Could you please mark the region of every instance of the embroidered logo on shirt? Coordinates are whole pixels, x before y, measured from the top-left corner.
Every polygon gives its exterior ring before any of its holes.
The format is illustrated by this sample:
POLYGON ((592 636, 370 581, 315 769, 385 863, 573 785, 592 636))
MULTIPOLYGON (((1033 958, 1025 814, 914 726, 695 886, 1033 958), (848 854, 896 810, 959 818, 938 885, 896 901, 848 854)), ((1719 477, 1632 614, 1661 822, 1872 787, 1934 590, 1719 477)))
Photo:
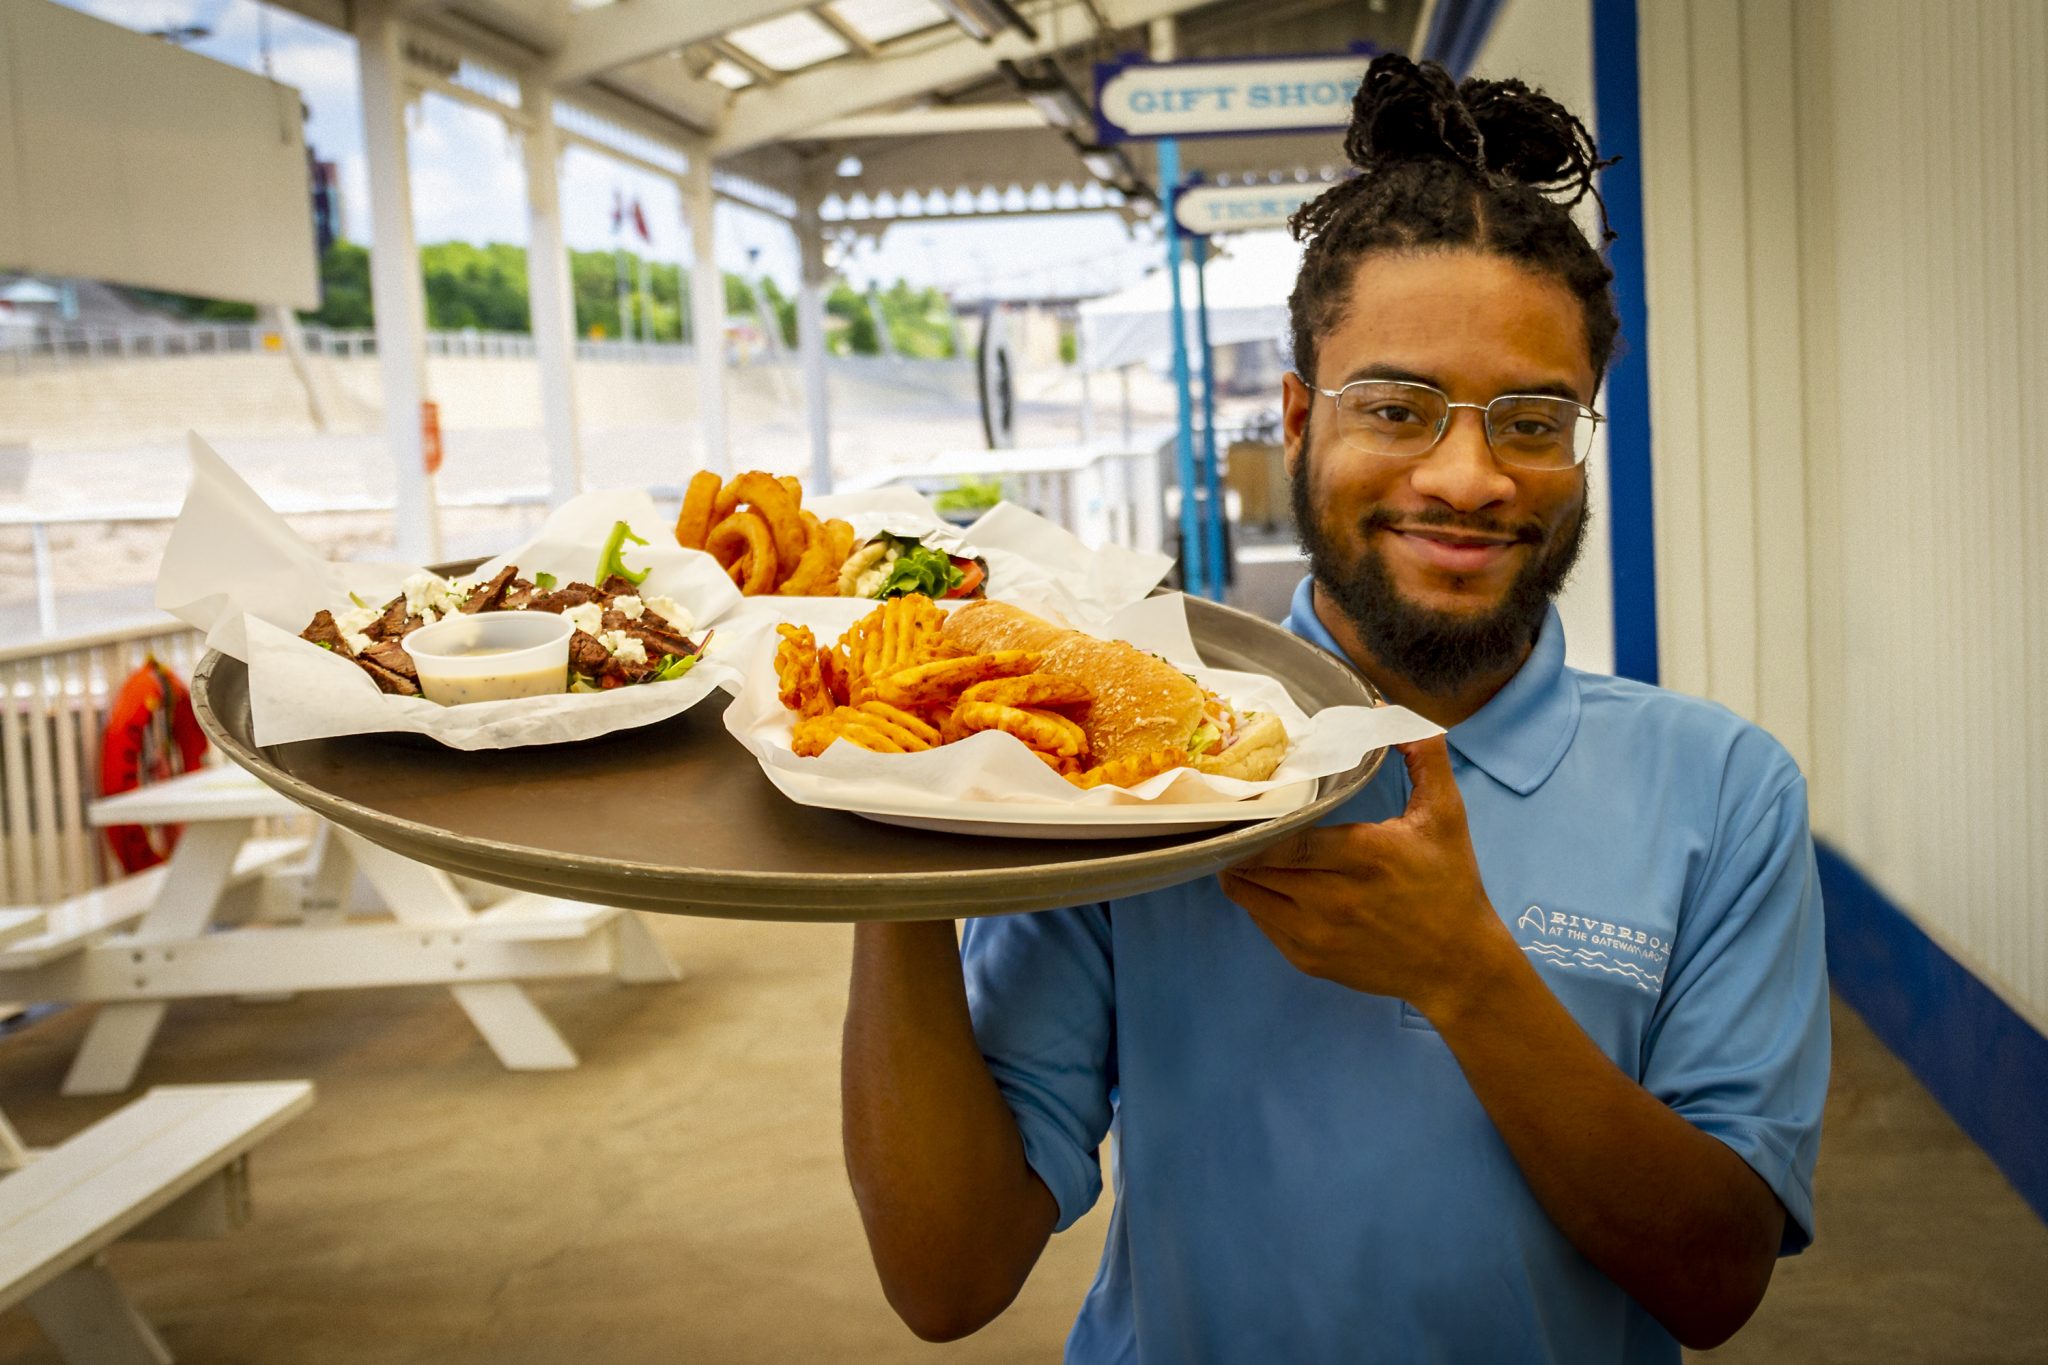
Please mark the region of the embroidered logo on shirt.
POLYGON ((1655 992, 1661 988, 1671 945, 1657 935, 1618 922, 1596 919, 1530 905, 1514 923, 1518 934, 1534 940, 1522 942, 1523 951, 1553 967, 1564 970, 1585 970, 1618 975, 1644 991, 1655 992))

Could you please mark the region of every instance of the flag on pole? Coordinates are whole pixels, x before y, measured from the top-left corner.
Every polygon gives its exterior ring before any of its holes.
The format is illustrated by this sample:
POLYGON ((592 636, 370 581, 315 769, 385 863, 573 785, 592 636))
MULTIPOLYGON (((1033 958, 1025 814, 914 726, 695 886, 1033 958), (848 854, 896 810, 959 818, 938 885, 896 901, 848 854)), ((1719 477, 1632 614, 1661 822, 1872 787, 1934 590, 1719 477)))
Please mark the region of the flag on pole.
POLYGON ((643 242, 651 245, 651 236, 640 200, 636 197, 631 206, 631 215, 634 227, 643 242))
POLYGON ((625 206, 622 190, 615 186, 614 193, 614 206, 611 221, 611 231, 615 236, 620 232, 625 216, 625 206))

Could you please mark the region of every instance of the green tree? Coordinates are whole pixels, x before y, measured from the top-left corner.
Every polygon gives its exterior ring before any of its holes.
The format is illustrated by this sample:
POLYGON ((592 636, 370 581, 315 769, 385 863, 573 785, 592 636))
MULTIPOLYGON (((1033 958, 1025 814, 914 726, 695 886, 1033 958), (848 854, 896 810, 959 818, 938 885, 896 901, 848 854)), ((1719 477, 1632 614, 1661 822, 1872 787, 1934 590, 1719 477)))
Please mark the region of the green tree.
POLYGON ((329 247, 321 262, 322 304, 317 310, 299 315, 302 322, 338 329, 367 329, 373 325, 368 248, 345 240, 337 240, 329 247))

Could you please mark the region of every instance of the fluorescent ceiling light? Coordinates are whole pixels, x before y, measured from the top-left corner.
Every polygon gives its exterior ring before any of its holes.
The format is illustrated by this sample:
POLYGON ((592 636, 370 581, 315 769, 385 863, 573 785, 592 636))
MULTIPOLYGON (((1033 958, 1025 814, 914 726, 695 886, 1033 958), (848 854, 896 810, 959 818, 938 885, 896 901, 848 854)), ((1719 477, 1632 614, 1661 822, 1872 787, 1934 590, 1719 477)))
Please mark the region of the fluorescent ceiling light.
POLYGON ((708 79, 730 90, 741 90, 755 83, 754 75, 735 63, 720 57, 704 72, 708 79))
POLYGON ((799 11, 778 18, 732 30, 724 35, 724 41, 775 72, 791 72, 843 55, 850 50, 846 41, 809 13, 799 11))
POLYGON ((948 16, 931 0, 835 0, 825 8, 873 44, 881 45, 900 37, 949 22, 948 16))
POLYGON ((972 38, 985 43, 1007 30, 1014 30, 1032 41, 1037 41, 1038 33, 1008 0, 934 0, 939 8, 972 38))

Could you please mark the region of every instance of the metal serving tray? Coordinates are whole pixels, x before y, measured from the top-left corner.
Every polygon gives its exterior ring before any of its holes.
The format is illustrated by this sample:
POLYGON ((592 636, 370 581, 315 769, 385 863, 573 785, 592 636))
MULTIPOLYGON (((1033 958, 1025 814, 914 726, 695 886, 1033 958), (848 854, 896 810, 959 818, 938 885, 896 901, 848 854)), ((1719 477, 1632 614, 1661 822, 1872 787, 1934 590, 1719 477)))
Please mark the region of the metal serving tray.
MULTIPOLYGON (((1190 834, 1081 842, 971 837, 893 828, 851 814, 802 806, 781 797, 721 723, 719 695, 667 721, 576 743, 469 752, 403 733, 360 735, 257 748, 252 742, 246 665, 214 651, 195 670, 192 692, 200 723, 226 754, 289 799, 379 845, 449 872, 549 895, 655 911, 732 918, 804 921, 917 920, 1040 910, 1134 894, 1212 874, 1294 829, 1314 823, 1362 788, 1385 757, 1378 749, 1347 773, 1320 779, 1314 801, 1271 820, 1190 834)), ((1307 712, 1341 704, 1376 705, 1376 690, 1344 663, 1273 624, 1231 608, 1189 597, 1187 619, 1199 652, 1210 665, 1276 676, 1307 712)))

